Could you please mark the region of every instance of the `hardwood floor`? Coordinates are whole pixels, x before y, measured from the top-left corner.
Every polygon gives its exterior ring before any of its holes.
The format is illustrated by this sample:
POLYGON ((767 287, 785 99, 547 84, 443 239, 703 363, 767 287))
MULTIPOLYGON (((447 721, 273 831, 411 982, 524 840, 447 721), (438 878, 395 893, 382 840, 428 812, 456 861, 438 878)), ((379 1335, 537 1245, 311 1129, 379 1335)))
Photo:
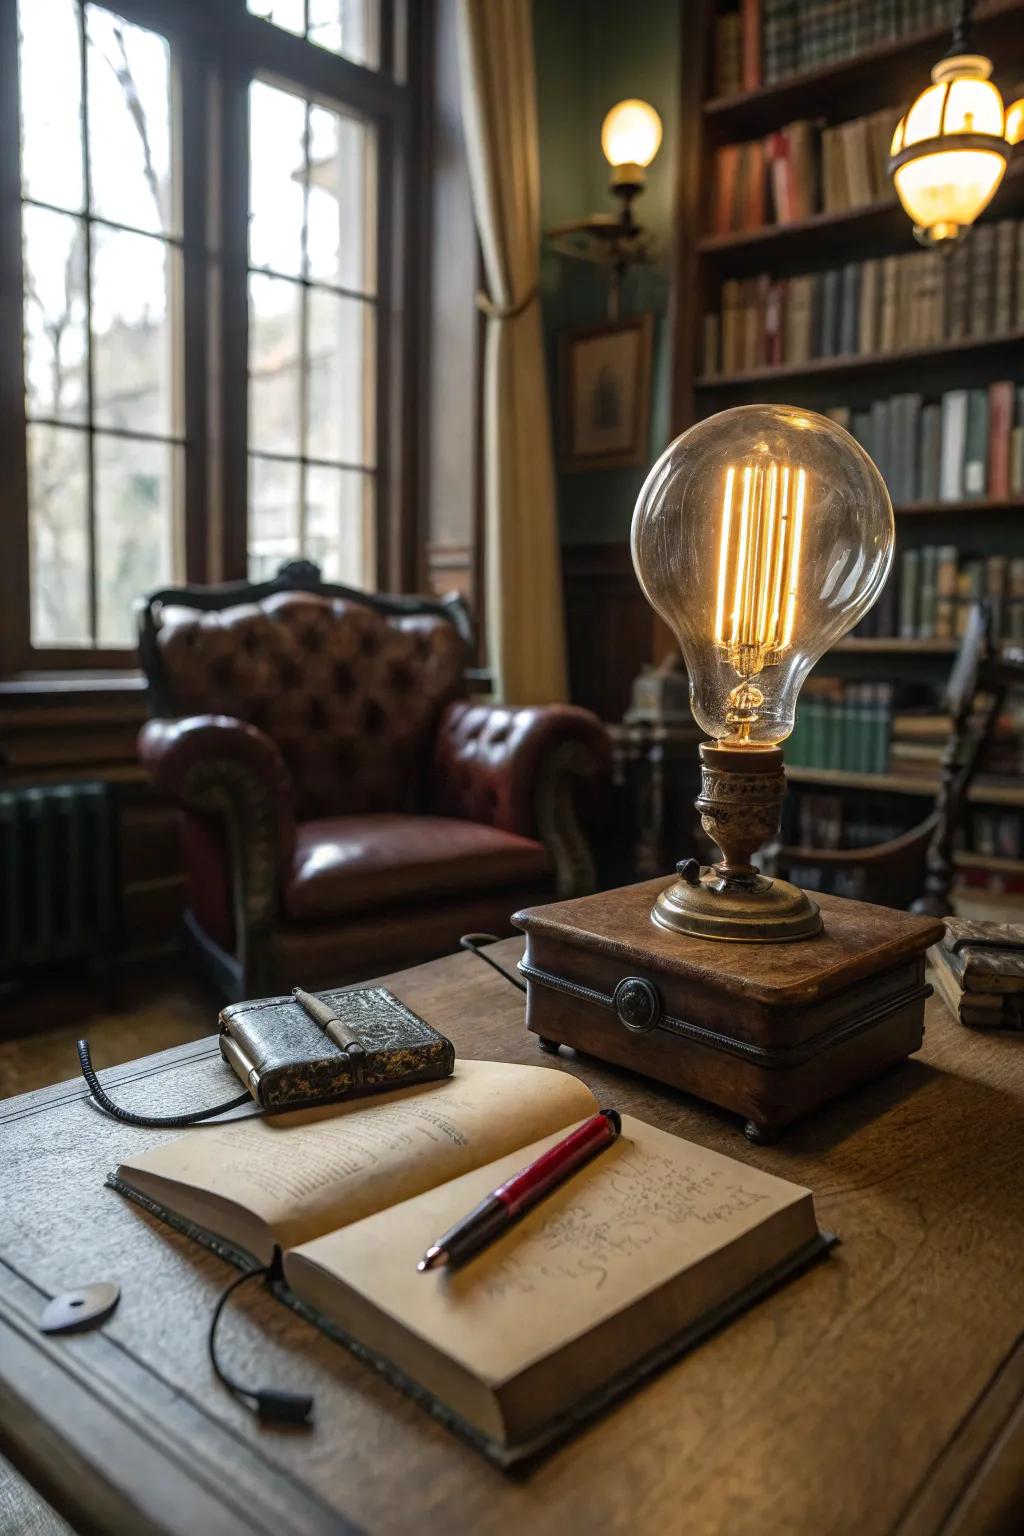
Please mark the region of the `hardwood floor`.
POLYGON ((0 1001, 0 1098, 13 1096, 78 1074, 75 1044, 78 1038, 88 1038, 97 1070, 216 1032, 220 998, 190 957, 181 956, 148 965, 136 964, 120 979, 117 1004, 104 1000, 102 986, 86 973, 68 974, 47 983, 36 983, 0 1001))

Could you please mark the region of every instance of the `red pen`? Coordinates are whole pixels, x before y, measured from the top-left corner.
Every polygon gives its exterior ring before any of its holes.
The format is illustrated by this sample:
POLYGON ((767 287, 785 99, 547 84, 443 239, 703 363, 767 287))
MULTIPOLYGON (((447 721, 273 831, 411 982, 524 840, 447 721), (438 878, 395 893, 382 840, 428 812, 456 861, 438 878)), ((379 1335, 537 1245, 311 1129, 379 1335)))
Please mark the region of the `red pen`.
POLYGON ((461 1264, 503 1233, 518 1218, 591 1158, 616 1140, 621 1130, 621 1117, 615 1109, 603 1109, 491 1193, 429 1248, 417 1265, 419 1271, 461 1264))

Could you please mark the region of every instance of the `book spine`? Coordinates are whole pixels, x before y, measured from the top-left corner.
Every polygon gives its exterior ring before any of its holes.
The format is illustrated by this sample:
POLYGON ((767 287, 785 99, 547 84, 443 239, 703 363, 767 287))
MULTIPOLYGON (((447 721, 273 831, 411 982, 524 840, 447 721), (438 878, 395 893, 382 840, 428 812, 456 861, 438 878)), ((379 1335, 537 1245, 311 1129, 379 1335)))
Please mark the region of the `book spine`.
POLYGON ((935 633, 937 557, 938 551, 935 546, 926 546, 921 552, 921 567, 917 638, 926 639, 934 637, 935 633))
POLYGON ((956 618, 958 579, 958 552, 955 546, 943 545, 937 551, 935 583, 936 592, 934 634, 938 638, 952 638, 956 631, 956 618))
POLYGON ((918 623, 921 574, 921 560, 920 551, 914 549, 904 550, 901 565, 901 582, 899 612, 900 616, 900 638, 913 639, 918 637, 918 623))
POLYGON ((942 398, 942 448, 940 500, 950 502, 958 502, 963 499, 963 470, 965 453, 967 418, 967 390, 948 391, 942 398))
POLYGON ((741 15, 742 56, 742 82, 744 90, 750 91, 758 89, 762 85, 763 19, 761 0, 742 0, 741 15))
POLYGON ((941 408, 938 403, 932 402, 923 406, 921 414, 920 435, 920 464, 919 499, 924 502, 934 502, 939 500, 942 446, 941 425, 941 408))
POLYGON ((971 270, 970 277, 968 335, 975 338, 984 338, 992 333, 995 289, 995 240, 996 230, 994 225, 979 224, 972 232, 971 270))
POLYGON ((977 499, 985 496, 988 440, 988 393, 982 389, 973 389, 968 392, 962 485, 965 499, 977 499))
POLYGON ((1015 399, 1015 389, 1012 381, 997 381, 989 386, 988 401, 987 495, 994 499, 1006 499, 1010 493, 1010 438, 1015 399))

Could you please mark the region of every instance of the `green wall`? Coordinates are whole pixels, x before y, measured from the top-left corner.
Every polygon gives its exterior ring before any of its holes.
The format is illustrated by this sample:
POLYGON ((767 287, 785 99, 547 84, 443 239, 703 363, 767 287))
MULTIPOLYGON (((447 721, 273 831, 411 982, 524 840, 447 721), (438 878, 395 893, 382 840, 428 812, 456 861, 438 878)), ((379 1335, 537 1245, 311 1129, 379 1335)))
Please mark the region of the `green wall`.
MULTIPOLYGON (((561 537, 564 544, 605 543, 626 539, 635 500, 648 468, 667 442, 669 426, 669 354, 666 317, 672 237, 680 62, 680 0, 534 0, 541 172, 541 230, 596 211, 615 212, 618 206, 608 189, 609 169, 600 149, 600 125, 608 108, 624 97, 641 97, 657 108, 664 125, 663 143, 648 173, 647 188, 636 206, 637 218, 653 238, 656 247, 653 264, 632 270, 623 287, 622 315, 650 311, 656 316, 649 465, 621 469, 557 474, 561 537)), ((603 271, 559 256, 542 245, 541 288, 557 445, 558 438, 557 335, 565 327, 601 321, 607 315, 607 277, 603 271)))

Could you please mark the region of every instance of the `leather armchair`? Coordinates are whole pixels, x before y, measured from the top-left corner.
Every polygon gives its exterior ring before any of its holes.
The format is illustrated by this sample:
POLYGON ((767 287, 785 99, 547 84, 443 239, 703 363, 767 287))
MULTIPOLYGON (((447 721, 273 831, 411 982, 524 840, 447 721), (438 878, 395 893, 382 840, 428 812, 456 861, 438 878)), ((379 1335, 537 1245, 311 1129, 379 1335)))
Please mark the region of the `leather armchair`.
POLYGON ((140 603, 140 650, 155 714, 140 734, 140 759, 160 793, 178 807, 191 933, 226 994, 233 997, 353 980, 444 954, 468 930, 510 931, 509 915, 521 905, 594 889, 594 866, 584 827, 600 811, 610 772, 609 739, 595 716, 570 706, 508 708, 472 702, 464 696, 469 623, 457 600, 379 598, 323 584, 314 568, 301 564, 258 586, 165 590, 140 603))

